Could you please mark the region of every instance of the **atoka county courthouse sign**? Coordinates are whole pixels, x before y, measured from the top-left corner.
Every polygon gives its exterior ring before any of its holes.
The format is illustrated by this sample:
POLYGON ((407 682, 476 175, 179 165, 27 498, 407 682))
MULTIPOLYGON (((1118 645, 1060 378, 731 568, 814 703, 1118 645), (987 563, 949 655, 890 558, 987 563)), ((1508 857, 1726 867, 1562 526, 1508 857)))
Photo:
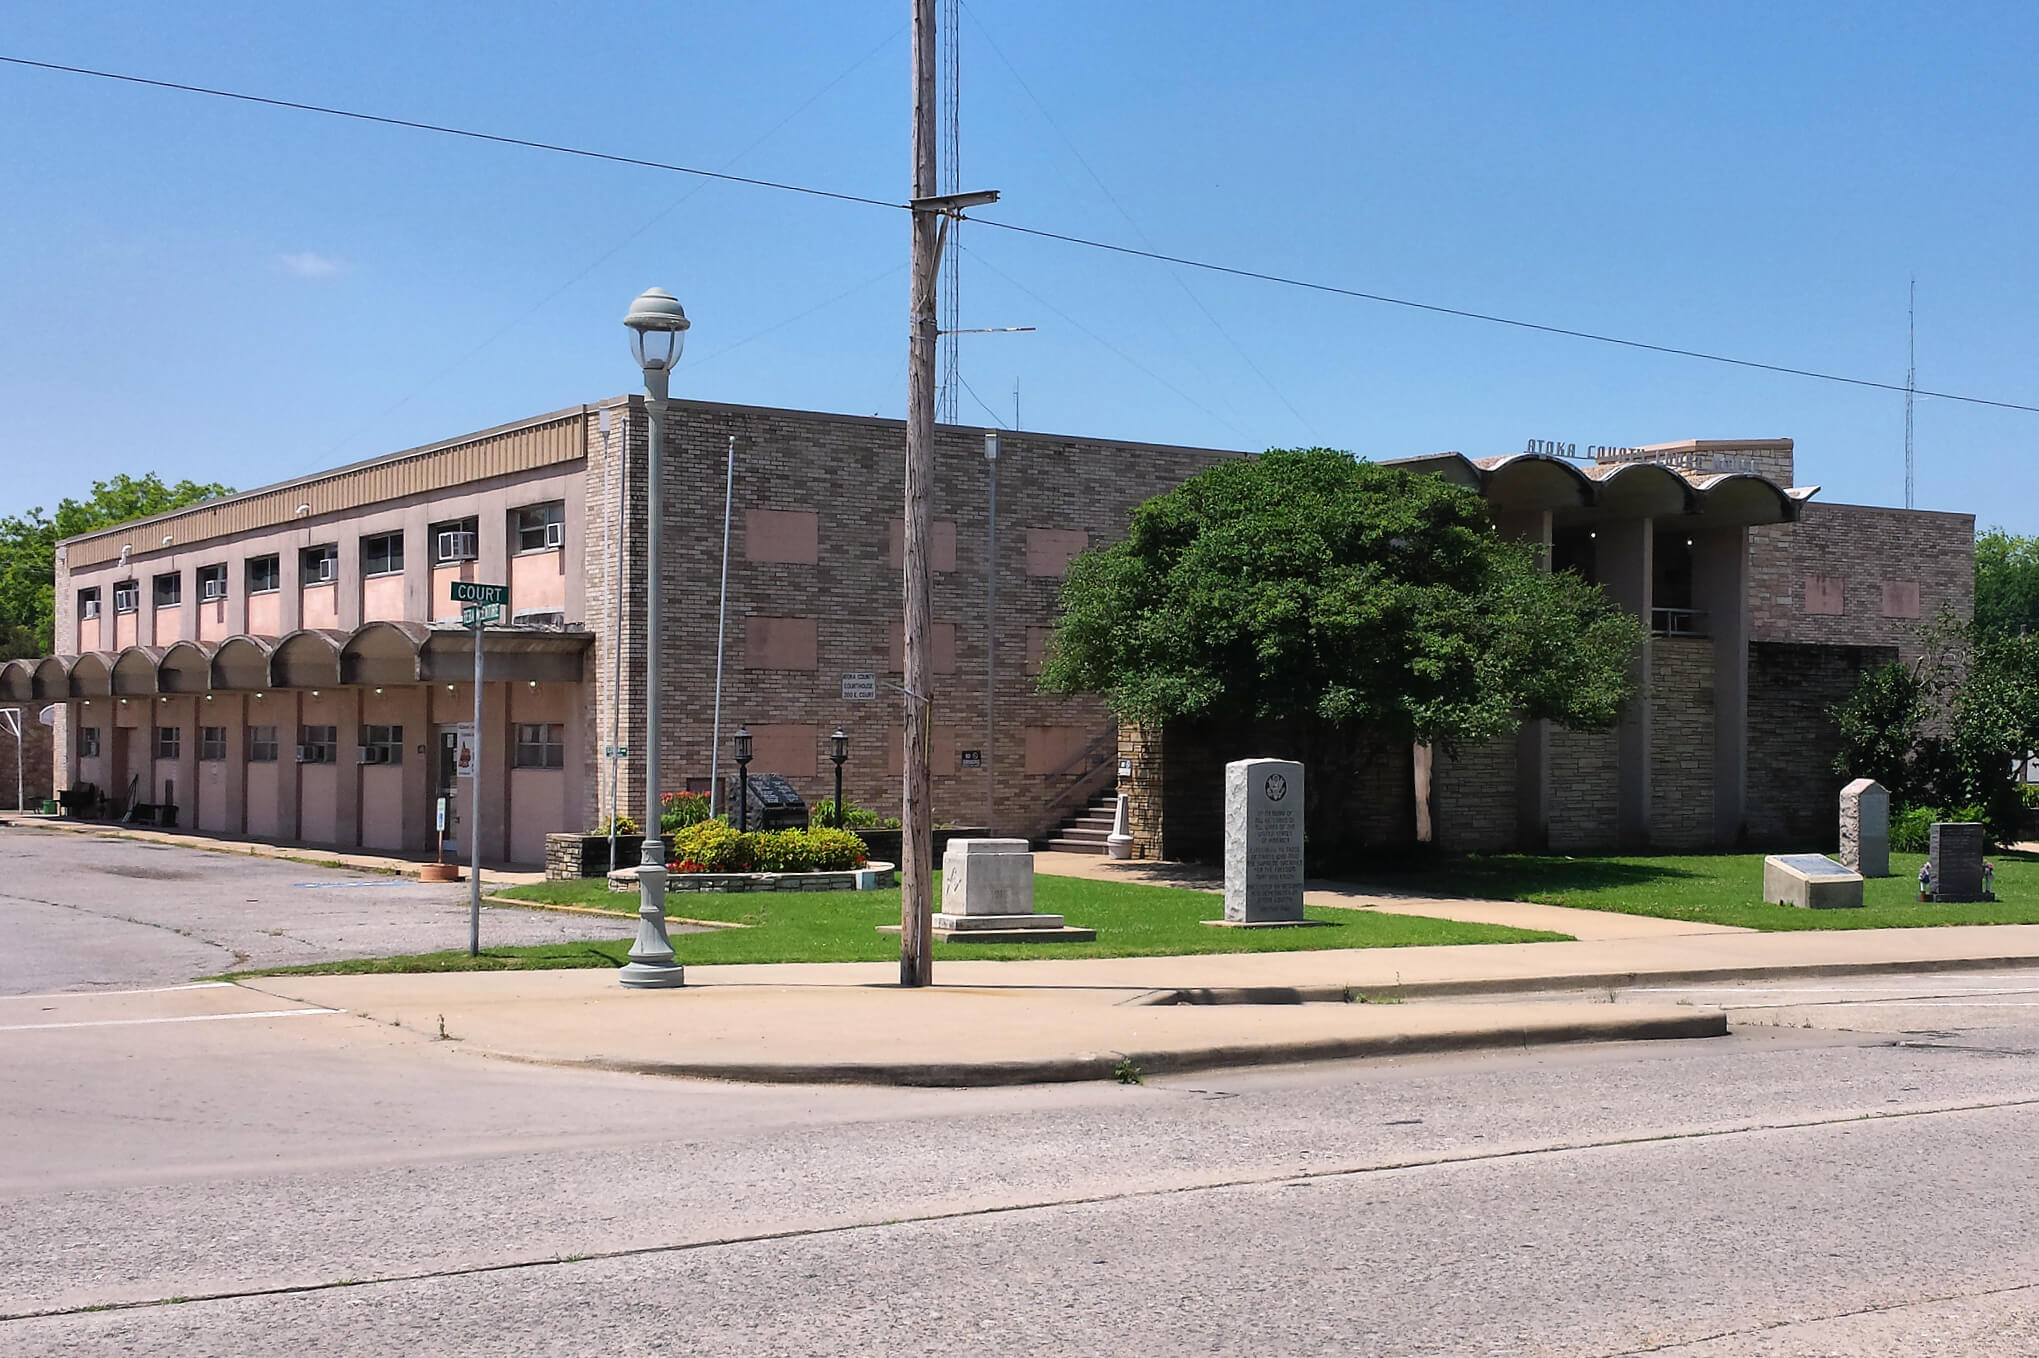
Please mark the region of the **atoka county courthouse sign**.
MULTIPOLYGON (((1587 445, 1583 458, 1598 463, 1650 463, 1690 471, 1711 474, 1741 472, 1761 474, 1763 470, 1755 457, 1747 453, 1685 450, 1664 450, 1606 445, 1587 445)), ((1550 456, 1578 460, 1581 456, 1575 443, 1529 439, 1523 451, 1527 454, 1550 456)))

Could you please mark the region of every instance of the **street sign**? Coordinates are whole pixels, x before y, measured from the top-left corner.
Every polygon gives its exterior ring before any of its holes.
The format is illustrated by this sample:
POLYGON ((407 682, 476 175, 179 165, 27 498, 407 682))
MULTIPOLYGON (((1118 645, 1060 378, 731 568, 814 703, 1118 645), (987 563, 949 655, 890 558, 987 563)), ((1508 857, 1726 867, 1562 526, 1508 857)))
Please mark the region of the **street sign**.
POLYGON ((488 605, 467 605, 462 607, 461 620, 463 626, 474 627, 494 622, 500 622, 502 615, 502 607, 499 603, 488 605))
POLYGON ((604 747, 603 753, 604 757, 612 760, 628 758, 629 751, 627 746, 608 745, 604 747))
POLYGON ((451 601, 458 603, 505 606, 509 600, 509 591, 506 585, 485 584, 455 580, 451 584, 451 601))
POLYGON ((876 676, 874 672, 843 672, 841 676, 841 699, 845 701, 864 701, 875 700, 877 696, 876 676))
POLYGON ((442 796, 436 799, 436 831, 443 835, 447 828, 448 818, 448 797, 442 796))

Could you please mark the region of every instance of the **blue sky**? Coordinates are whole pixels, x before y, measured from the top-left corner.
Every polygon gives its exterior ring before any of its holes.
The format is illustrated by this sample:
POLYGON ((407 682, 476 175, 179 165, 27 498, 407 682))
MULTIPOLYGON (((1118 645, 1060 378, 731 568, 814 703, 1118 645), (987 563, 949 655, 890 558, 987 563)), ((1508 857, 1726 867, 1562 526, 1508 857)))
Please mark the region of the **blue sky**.
MULTIPOLYGON (((2032 249, 2039 12, 2027 5, 1118 5, 966 0, 962 30, 962 181, 1005 193, 985 216, 1376 292, 1752 359, 1902 382, 1907 278, 1919 278, 1919 385, 2039 405, 2039 254, 2032 249)), ((0 510, 47 503, 121 470, 259 484, 631 389, 636 381, 619 317, 638 290, 666 286, 695 320, 676 395, 867 414, 904 412, 905 214, 21 68, 1 66, 0 392, 7 404, 0 510)), ((1802 481, 1854 503, 1902 503, 1902 396, 1590 344, 1206 274, 965 227, 962 323, 1038 330, 964 339, 963 375, 998 419, 1037 429, 1243 448, 1323 443, 1370 455, 1513 452, 1531 437, 1623 445, 1688 437, 1794 436, 1802 481)), ((436 5, 136 4, 4 5, 0 53, 334 105, 897 199, 908 179, 908 4, 495 5, 488 13, 436 5)), ((2039 415, 1920 400, 1918 503, 2039 534, 2033 470, 2039 415)), ((994 419, 966 393, 962 421, 994 419)))

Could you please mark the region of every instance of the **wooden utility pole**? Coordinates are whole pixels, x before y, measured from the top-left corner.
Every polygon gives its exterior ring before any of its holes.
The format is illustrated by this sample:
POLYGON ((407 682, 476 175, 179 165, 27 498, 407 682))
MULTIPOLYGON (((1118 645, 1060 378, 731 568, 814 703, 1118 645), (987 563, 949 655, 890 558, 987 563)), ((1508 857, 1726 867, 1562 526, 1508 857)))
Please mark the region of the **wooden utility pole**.
POLYGON ((904 789, 902 815, 902 911, 900 985, 916 988, 932 984, 931 921, 932 908, 930 724, 931 583, 927 549, 931 528, 930 493, 933 470, 939 214, 918 204, 937 195, 936 119, 937 115, 935 0, 911 0, 913 91, 912 162, 912 221, 909 364, 904 483, 904 789))

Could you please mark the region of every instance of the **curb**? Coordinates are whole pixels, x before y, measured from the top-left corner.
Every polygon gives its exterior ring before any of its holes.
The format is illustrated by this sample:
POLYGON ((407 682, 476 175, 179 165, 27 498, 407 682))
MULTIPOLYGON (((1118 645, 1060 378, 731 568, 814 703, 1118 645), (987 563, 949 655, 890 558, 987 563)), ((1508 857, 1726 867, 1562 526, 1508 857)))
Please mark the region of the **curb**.
MULTIPOLYGON (((633 921, 638 917, 635 909, 629 912, 606 910, 594 907, 542 902, 485 894, 482 898, 483 903, 516 908, 595 916, 625 921, 633 921)), ((696 926, 713 930, 728 930, 747 929, 753 926, 732 922, 688 918, 667 913, 664 917, 667 923, 696 926)))
POLYGON ((598 1058, 568 1059, 538 1058, 471 1047, 477 1054, 528 1064, 600 1070, 616 1073, 762 1084, 837 1084, 916 1087, 995 1087, 1117 1079, 1122 1063, 1129 1063, 1140 1076, 1304 1062, 1518 1048, 1582 1042, 1662 1040, 1725 1036, 1729 1028, 1724 1011, 1697 1011, 1693 1014, 1415 1035, 1380 1034, 1255 1045, 1235 1045, 1171 1051, 1090 1053, 1037 1060, 901 1063, 648 1062, 598 1058))
MULTIPOLYGON (((1292 992, 1312 1002, 1344 998, 1345 993, 1388 998, 1439 998, 1542 993, 1632 987, 1647 984, 1691 985, 1717 982, 1991 970, 2039 967, 2039 955, 1792 964, 1636 972, 1590 973, 1557 976, 1412 983, 1390 985, 1301 987, 1292 992)), ((1155 999, 1146 1003, 1284 1003, 1305 1001, 1235 999, 1230 996, 1264 993, 1250 990, 1200 992, 1221 998, 1205 1000, 1155 999)), ((1155 994, 1180 996, 1199 992, 1158 990, 1155 994)))

